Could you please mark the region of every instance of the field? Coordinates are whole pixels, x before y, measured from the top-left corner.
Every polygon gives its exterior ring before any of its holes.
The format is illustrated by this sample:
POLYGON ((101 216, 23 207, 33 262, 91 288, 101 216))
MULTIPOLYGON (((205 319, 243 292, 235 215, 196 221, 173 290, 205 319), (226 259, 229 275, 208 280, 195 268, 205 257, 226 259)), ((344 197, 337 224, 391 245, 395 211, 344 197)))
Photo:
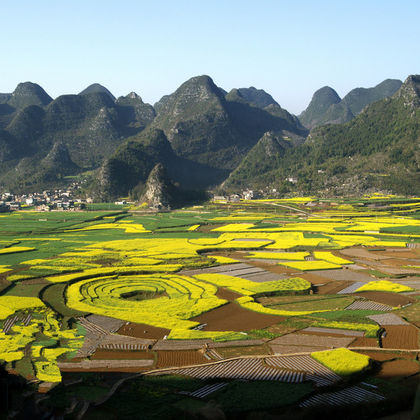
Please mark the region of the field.
MULTIPOLYGON (((306 395, 308 388, 299 383, 303 378, 297 370, 273 365, 267 357, 288 357, 297 353, 319 361, 317 370, 307 374, 315 389, 326 380, 321 365, 335 368, 341 382, 348 376, 382 375, 379 368, 369 373, 370 362, 356 363, 352 349, 391 349, 397 356, 399 351, 420 351, 418 329, 420 325, 420 214, 409 206, 395 206, 411 202, 408 198, 373 197, 356 201, 336 200, 257 200, 223 204, 212 204, 164 213, 141 214, 118 208, 97 207, 94 211, 41 213, 20 211, 0 216, 0 362, 9 371, 31 380, 44 390, 46 383, 58 384, 69 375, 86 372, 151 372, 155 375, 198 375, 208 388, 184 399, 187 406, 195 395, 217 395, 221 388, 237 402, 239 389, 248 390, 238 385, 212 385, 205 381, 246 379, 276 383, 282 390, 293 384, 306 395), (195 374, 194 365, 206 367, 203 375, 195 374), (347 366, 337 366, 341 354, 348 361, 347 366), (337 348, 346 349, 344 353, 333 353, 337 348), (330 357, 324 351, 333 351, 330 357)), ((382 378, 415 371, 413 364, 395 363, 388 359, 374 363, 383 363, 382 378)), ((220 397, 219 402, 230 410, 235 405, 220 397)), ((176 407, 182 410, 186 407, 177 400, 176 407)), ((275 404, 267 398, 267 407, 275 404)))

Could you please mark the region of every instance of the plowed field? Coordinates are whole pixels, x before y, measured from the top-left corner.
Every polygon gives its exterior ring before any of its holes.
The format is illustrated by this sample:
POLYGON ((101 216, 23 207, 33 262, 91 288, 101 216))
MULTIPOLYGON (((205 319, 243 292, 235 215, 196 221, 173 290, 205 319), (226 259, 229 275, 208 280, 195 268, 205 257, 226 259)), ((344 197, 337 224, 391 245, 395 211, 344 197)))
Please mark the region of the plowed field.
POLYGON ((90 359, 97 360, 133 360, 150 359, 154 359, 153 353, 141 351, 114 351, 104 350, 98 349, 93 355, 90 359))
POLYGON ((119 329, 117 333, 123 335, 140 338, 156 339, 160 339, 169 334, 170 330, 162 328, 155 327, 145 324, 132 323, 128 323, 128 325, 124 325, 119 329))
POLYGON ((419 363, 413 360, 395 360, 393 361, 384 362, 378 375, 380 377, 385 379, 386 378, 405 377, 413 375, 419 372, 419 363))
POLYGON ((381 351, 356 351, 359 353, 364 354, 371 358, 373 360, 382 362, 383 361, 388 361, 392 360, 396 358, 403 358, 407 360, 411 360, 415 359, 415 354, 413 353, 399 354, 398 355, 394 353, 381 351))
POLYGON ((304 274, 299 274, 299 277, 304 279, 310 282, 311 284, 316 285, 322 285, 326 283, 331 281, 330 279, 317 275, 309 273, 302 273, 304 274))
POLYGON ((410 303, 414 303, 416 301, 413 298, 395 293, 389 292, 364 291, 366 292, 358 292, 353 295, 360 296, 372 301, 387 305, 389 305, 393 307, 402 306, 406 305, 410 303))
POLYGON ((184 351, 157 351, 158 356, 157 365, 158 368, 164 368, 182 366, 198 364, 204 363, 208 363, 210 361, 203 356, 202 352, 194 350, 188 350, 184 351))
POLYGON ((325 284, 321 286, 317 286, 316 289, 316 293, 319 294, 335 294, 347 287, 351 285, 353 283, 350 281, 330 281, 329 279, 325 279, 325 284))
POLYGON ((357 337, 356 340, 351 343, 349 347, 379 347, 377 339, 375 338, 357 337))
POLYGON ((412 326, 386 326, 386 337, 382 339, 383 348, 406 349, 419 349, 418 336, 418 331, 416 327, 412 326))
POLYGON ((196 321, 202 324, 208 324, 202 329, 208 331, 245 331, 264 328, 280 322, 285 318, 275 315, 268 315, 250 311, 241 307, 235 303, 230 303, 228 304, 205 313, 197 317, 191 318, 192 321, 196 321))

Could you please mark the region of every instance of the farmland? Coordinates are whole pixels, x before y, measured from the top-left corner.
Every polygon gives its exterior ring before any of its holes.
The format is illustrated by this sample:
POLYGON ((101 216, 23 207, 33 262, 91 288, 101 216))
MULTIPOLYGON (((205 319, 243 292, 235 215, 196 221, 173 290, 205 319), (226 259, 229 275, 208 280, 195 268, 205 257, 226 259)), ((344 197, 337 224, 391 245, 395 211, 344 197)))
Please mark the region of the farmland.
POLYGON ((344 396, 370 395, 372 401, 383 401, 390 397, 387 382, 391 371, 399 378, 417 378, 417 360, 407 363, 404 355, 420 351, 418 328, 420 324, 420 211, 409 204, 419 199, 373 196, 355 201, 304 199, 242 201, 235 203, 214 203, 163 213, 117 211, 55 212, 44 214, 28 211, 18 211, 0 216, 0 362, 7 371, 28 380, 49 398, 64 392, 62 383, 75 376, 87 384, 91 375, 112 375, 100 384, 96 402, 87 411, 92 416, 114 403, 114 395, 103 401, 106 386, 111 386, 124 375, 141 373, 141 377, 127 381, 116 394, 145 385, 181 411, 201 406, 211 397, 229 412, 244 407, 278 408, 289 403, 286 389, 295 389, 300 408, 315 406, 320 401, 340 401, 340 394, 322 399, 315 398, 321 387, 345 387, 344 396), (250 391, 241 380, 253 381, 262 389, 284 395, 284 402, 269 398, 259 404, 243 400, 250 391), (347 381, 379 381, 373 397, 358 383, 347 386, 347 381), (385 350, 394 354, 392 359, 369 358, 385 350), (166 378, 178 378, 177 386, 162 386, 166 378), (194 389, 183 389, 184 383, 194 383, 194 389))

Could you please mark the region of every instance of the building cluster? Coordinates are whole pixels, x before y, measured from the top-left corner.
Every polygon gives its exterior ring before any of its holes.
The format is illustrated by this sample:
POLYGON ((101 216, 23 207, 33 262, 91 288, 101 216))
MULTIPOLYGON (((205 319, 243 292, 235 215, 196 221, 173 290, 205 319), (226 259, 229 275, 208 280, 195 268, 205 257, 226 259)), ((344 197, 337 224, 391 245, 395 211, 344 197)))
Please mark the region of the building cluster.
POLYGON ((84 200, 79 198, 74 198, 71 190, 64 190, 59 189, 55 190, 46 190, 42 192, 37 192, 25 194, 16 194, 5 192, 1 194, 0 207, 0 212, 19 210, 26 207, 32 207, 38 211, 65 210, 81 210, 85 208, 87 203, 92 203, 92 199, 88 199, 84 200))
POLYGON ((258 191, 250 190, 246 190, 239 194, 239 193, 228 195, 214 195, 213 197, 213 201, 222 202, 238 202, 242 199, 247 200, 257 199, 262 197, 262 192, 258 191))

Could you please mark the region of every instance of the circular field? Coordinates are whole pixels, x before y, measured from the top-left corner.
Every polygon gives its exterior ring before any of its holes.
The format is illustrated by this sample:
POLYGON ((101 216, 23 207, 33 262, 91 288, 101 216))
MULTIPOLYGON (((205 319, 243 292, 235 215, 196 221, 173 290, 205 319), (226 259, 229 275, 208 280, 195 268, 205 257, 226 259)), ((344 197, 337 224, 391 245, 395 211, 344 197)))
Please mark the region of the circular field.
POLYGON ((216 295, 217 289, 214 285, 184 276, 176 275, 134 275, 132 276, 111 276, 88 279, 76 282, 68 286, 66 291, 67 305, 71 308, 133 322, 146 324, 158 327, 166 328, 189 329, 199 323, 187 320, 224 304, 227 300, 219 299, 216 295), (132 300, 126 297, 134 294, 145 295, 152 297, 146 300, 132 300))

